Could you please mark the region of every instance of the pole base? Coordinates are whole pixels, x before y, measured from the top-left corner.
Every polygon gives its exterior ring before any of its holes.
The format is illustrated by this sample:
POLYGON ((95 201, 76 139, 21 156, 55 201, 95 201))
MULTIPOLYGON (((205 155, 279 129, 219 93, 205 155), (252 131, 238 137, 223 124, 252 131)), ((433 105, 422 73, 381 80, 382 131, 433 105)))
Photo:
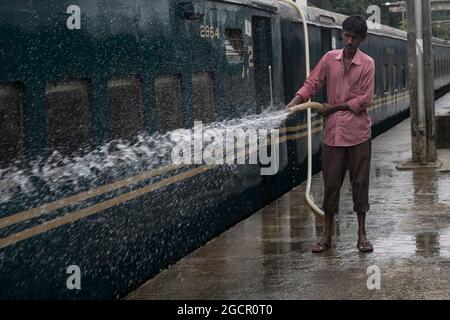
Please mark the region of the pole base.
POLYGON ((437 161, 424 164, 422 164, 410 161, 407 161, 400 164, 396 165, 396 169, 401 170, 405 170, 424 169, 438 169, 442 167, 442 161, 438 160, 437 161))

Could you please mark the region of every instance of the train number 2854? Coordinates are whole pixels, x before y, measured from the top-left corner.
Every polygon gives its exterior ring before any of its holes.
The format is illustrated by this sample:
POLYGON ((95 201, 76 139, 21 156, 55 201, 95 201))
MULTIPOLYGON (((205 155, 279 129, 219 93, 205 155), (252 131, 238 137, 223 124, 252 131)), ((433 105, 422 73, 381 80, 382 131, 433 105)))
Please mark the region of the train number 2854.
POLYGON ((213 26, 201 25, 200 28, 200 37, 202 38, 206 38, 215 39, 215 38, 219 39, 220 37, 219 27, 215 28, 213 26))

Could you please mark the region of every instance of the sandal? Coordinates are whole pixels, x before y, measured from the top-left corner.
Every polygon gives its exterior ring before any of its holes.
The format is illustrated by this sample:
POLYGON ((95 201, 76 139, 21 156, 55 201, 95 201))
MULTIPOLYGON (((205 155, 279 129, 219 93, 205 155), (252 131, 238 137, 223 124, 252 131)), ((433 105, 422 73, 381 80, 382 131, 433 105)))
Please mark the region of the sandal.
POLYGON ((371 243, 367 240, 364 242, 360 242, 358 241, 357 245, 357 249, 361 252, 369 252, 373 251, 373 247, 371 243))
POLYGON ((331 244, 327 243, 319 243, 321 242, 317 243, 313 246, 311 251, 314 253, 320 253, 325 251, 331 248, 331 244))

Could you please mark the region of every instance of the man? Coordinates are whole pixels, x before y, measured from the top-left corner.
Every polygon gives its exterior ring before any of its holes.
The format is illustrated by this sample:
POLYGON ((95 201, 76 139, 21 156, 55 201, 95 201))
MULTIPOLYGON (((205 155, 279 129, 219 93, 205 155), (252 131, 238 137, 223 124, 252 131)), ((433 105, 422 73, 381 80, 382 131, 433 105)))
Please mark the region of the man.
POLYGON ((359 226, 357 248, 363 252, 373 251, 373 245, 366 239, 365 222, 366 213, 369 209, 368 195, 371 151, 371 121, 368 110, 373 100, 375 75, 375 64, 373 59, 359 50, 359 45, 365 40, 367 32, 367 25, 365 20, 358 16, 350 16, 343 23, 342 37, 344 49, 329 51, 320 61, 288 106, 291 107, 306 102, 325 84, 327 85, 327 103, 320 112, 325 118, 323 140, 323 168, 324 192, 323 209, 325 213, 325 225, 323 237, 312 249, 312 253, 323 252, 331 247, 333 219, 339 208, 340 191, 347 169, 349 170, 354 206, 354 210, 357 214, 359 226))

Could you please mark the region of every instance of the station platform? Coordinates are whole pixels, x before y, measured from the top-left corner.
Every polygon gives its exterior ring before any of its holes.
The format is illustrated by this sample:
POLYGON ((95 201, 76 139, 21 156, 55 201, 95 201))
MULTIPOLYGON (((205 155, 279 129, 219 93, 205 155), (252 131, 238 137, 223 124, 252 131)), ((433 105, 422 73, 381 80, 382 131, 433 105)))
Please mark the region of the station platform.
MULTIPOLYGON (((373 140, 370 193, 371 208, 367 215, 366 226, 368 238, 375 248, 372 253, 360 253, 357 249, 357 220, 354 212, 348 174, 341 192, 340 211, 335 220, 332 249, 318 255, 311 252, 311 247, 320 239, 322 232, 322 219, 311 211, 304 201, 305 182, 299 186, 190 254, 128 295, 125 299, 291 299, 450 299, 450 149, 439 149, 439 158, 444 164, 438 169, 397 170, 395 166, 411 159, 410 118, 400 124, 373 140), (368 286, 374 265, 379 271, 379 287, 368 286)), ((312 179, 312 196, 320 207, 323 195, 322 175, 318 174, 312 179)), ((437 109, 450 106, 450 95, 448 94, 436 102, 437 109)))

